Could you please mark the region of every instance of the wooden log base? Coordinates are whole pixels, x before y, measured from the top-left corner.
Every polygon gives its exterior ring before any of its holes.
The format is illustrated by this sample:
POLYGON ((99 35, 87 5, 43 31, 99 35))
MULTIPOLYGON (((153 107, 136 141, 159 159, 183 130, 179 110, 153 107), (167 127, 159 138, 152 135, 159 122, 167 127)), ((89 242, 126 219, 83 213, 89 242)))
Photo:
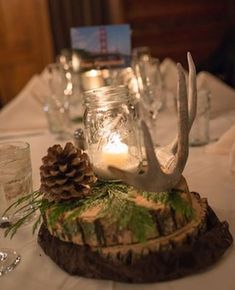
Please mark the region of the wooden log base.
POLYGON ((166 251, 151 252, 133 261, 127 257, 124 261, 112 260, 106 258, 98 252, 94 252, 89 246, 82 246, 67 242, 62 241, 51 235, 43 223, 41 227, 38 236, 38 242, 46 254, 60 267, 71 275, 77 275, 89 278, 104 279, 123 282, 136 283, 154 282, 175 279, 194 273, 207 267, 215 263, 224 253, 229 246, 233 243, 233 239, 229 231, 228 223, 225 221, 221 223, 209 205, 207 211, 207 219, 206 217, 207 228, 206 232, 201 233, 196 239, 188 239, 186 243, 166 251))

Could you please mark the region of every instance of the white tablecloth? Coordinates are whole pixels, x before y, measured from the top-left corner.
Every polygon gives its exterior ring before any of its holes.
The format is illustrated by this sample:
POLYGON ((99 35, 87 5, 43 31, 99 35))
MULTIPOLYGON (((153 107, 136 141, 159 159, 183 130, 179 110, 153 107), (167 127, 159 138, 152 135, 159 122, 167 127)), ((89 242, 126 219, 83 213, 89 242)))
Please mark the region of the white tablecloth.
MULTIPOLYGON (((3 234, 1 231, 0 244, 1 247, 8 247, 16 249, 22 255, 22 260, 14 271, 0 278, 0 289, 5 290, 39 290, 46 289, 55 290, 86 289, 90 290, 119 289, 149 289, 194 290, 204 290, 208 289, 219 290, 234 290, 235 272, 234 268, 235 260, 235 250, 232 246, 224 257, 216 264, 208 269, 198 274, 169 282, 140 285, 131 285, 107 281, 99 281, 77 277, 72 277, 64 272, 45 255, 37 243, 37 235, 32 236, 30 224, 21 229, 12 240, 3 238, 3 234)), ((232 234, 235 236, 235 176, 230 173, 228 169, 228 156, 220 155, 214 155, 206 153, 204 147, 190 148, 190 156, 184 174, 187 179, 191 190, 199 192, 203 196, 208 198, 210 204, 221 219, 225 219, 229 222, 232 234)), ((52 145, 57 142, 49 133, 41 136, 26 138, 23 139, 30 143, 33 169, 33 178, 35 190, 39 187, 39 167, 41 163, 41 157, 45 155, 48 146, 52 145)))
MULTIPOLYGON (((12 240, 3 237, 3 230, 0 231, 0 247, 7 247, 16 249, 21 255, 22 260, 18 266, 10 273, 0 278, 0 290, 38 290, 46 289, 55 290, 70 290, 74 289, 89 290, 129 290, 127 289, 136 290, 199 290, 222 290, 235 290, 235 250, 234 245, 229 249, 219 262, 207 269, 199 273, 177 280, 167 282, 148 284, 130 284, 118 283, 110 281, 100 281, 71 276, 64 272, 52 261, 44 253, 37 243, 37 235, 33 236, 31 233, 31 225, 27 225, 20 229, 12 240)), ((229 222, 231 231, 235 238, 235 175, 230 172, 228 165, 228 155, 213 154, 205 150, 205 146, 204 147, 190 148, 189 158, 184 173, 189 185, 191 191, 197 191, 204 197, 208 198, 210 204, 220 218, 229 222)), ((22 94, 0 114, 0 138, 4 134, 13 134, 13 131, 22 128, 28 129, 29 119, 23 120, 20 112, 20 108, 26 108, 29 103, 24 102, 27 98, 22 94), (9 126, 7 126, 7 120, 11 120, 11 116, 14 117, 9 126)), ((33 180, 35 189, 39 188, 39 168, 41 164, 41 159, 46 153, 48 147, 58 142, 53 136, 45 131, 40 133, 41 135, 22 138, 18 138, 29 143, 31 147, 31 153, 33 172, 33 180)), ((172 137, 175 122, 171 119, 171 115, 163 113, 157 134, 160 140, 166 142, 172 137)), ((41 111, 32 104, 32 113, 30 119, 36 131, 46 129, 44 116, 41 111), (36 111, 38 111, 38 120, 36 120, 36 111), (37 122, 41 118, 43 122, 37 122)), ((215 135, 220 131, 221 122, 212 124, 215 135)))

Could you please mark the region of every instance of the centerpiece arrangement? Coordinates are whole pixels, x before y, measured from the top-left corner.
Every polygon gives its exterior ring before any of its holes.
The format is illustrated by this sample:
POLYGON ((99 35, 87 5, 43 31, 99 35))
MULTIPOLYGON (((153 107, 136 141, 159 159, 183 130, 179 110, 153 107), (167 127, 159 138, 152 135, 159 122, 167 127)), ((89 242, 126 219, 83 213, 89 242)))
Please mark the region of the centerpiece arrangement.
POLYGON ((178 85, 178 134, 170 144, 157 150, 154 149, 149 131, 144 121, 141 122, 141 133, 136 127, 138 117, 125 95, 123 89, 106 88, 98 91, 89 93, 85 102, 90 105, 85 115, 85 129, 88 147, 86 152, 68 142, 63 149, 59 144, 49 148, 47 154, 42 160, 43 164, 40 169, 41 185, 39 191, 19 200, 11 206, 23 210, 27 203, 32 207, 24 217, 9 228, 6 233, 13 234, 29 215, 39 208, 40 214, 34 225, 34 231, 39 225, 38 242, 46 254, 58 265, 68 273, 85 277, 137 283, 168 280, 184 276, 205 268, 217 261, 233 241, 226 222, 220 222, 205 198, 201 198, 198 193, 190 192, 185 179, 182 174, 188 158, 188 135, 196 114, 196 93, 195 68, 190 55, 188 55, 189 69, 188 89, 182 67, 178 65, 179 80, 178 85), (141 165, 141 136, 143 137, 146 159, 146 166, 141 165))

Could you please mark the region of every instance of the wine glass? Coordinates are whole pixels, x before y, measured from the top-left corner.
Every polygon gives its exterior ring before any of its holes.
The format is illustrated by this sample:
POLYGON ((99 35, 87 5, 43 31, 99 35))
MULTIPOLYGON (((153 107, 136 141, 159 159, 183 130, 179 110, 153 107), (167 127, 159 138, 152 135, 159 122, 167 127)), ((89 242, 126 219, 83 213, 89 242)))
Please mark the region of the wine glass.
POLYGON ((13 249, 5 248, 0 248, 0 276, 1 276, 11 271, 17 266, 21 259, 20 255, 14 250, 13 249))
POLYGON ((45 70, 45 78, 47 83, 48 91, 43 109, 47 118, 49 128, 50 132, 56 136, 58 140, 66 140, 71 137, 71 128, 72 124, 70 118, 70 104, 69 100, 71 96, 72 92, 72 77, 71 72, 65 73, 62 66, 58 63, 48 64, 45 70))
MULTIPOLYGON (((9 248, 0 248, 0 277, 9 272, 13 270, 21 260, 21 256, 14 250, 9 248)), ((9 220, 9 217, 5 216, 1 216, 0 221, 0 228, 3 229, 7 228, 11 224, 9 220)), ((0 183, 0 187, 1 189, 1 185, 0 183)), ((0 193, 1 195, 1 191, 0 193)))
POLYGON ((139 90, 140 94, 139 102, 140 114, 141 118, 144 119, 148 126, 155 146, 157 146, 156 126, 159 112, 163 109, 164 101, 162 81, 159 65, 159 60, 154 58, 149 55, 145 54, 143 58, 133 61, 133 69, 135 73, 137 80, 139 90))

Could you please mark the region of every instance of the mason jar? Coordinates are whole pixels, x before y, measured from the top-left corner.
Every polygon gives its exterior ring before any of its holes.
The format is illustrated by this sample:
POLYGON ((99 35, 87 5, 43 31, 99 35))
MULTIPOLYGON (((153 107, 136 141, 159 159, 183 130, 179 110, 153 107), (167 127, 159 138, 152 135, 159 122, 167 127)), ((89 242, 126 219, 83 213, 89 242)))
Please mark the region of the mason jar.
POLYGON ((138 172, 142 160, 141 153, 140 136, 135 108, 131 103, 126 87, 122 86, 108 86, 88 91, 84 94, 85 100, 84 99, 85 106, 84 125, 87 147, 88 152, 93 169, 98 178, 106 180, 113 180, 117 179, 109 169, 109 166, 113 166, 130 172, 138 172))

